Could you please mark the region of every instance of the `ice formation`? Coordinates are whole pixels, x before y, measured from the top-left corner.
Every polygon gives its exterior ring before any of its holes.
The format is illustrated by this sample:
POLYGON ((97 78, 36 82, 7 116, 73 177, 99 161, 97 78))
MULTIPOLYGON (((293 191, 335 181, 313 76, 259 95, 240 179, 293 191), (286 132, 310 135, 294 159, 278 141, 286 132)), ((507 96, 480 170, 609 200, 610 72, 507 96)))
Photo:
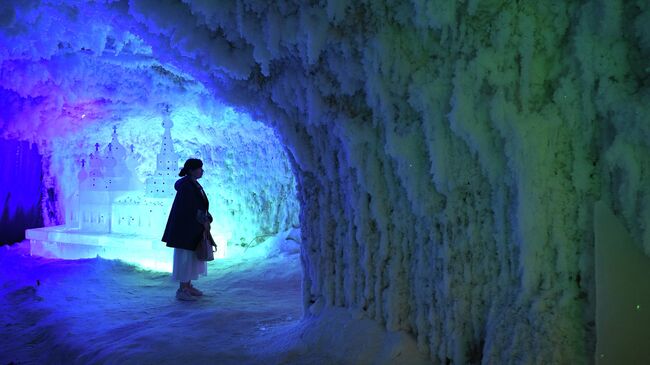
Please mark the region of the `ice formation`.
POLYGON ((392 330, 405 330, 416 336, 419 347, 437 363, 583 363, 593 360, 595 309, 593 203, 600 200, 613 209, 644 254, 650 256, 650 92, 647 61, 650 57, 650 4, 642 0, 535 2, 474 1, 274 2, 243 0, 225 2, 132 0, 85 3, 47 0, 39 2, 3 2, 0 23, 0 105, 3 136, 39 141, 92 126, 92 122, 114 113, 127 117, 177 95, 174 104, 190 103, 210 114, 211 97, 245 111, 275 129, 287 152, 297 184, 302 234, 303 302, 312 313, 331 306, 355 308, 392 330))
MULTIPOLYGON (((172 272, 172 252, 160 243, 160 234, 163 230, 176 192, 173 187, 178 178, 179 156, 175 151, 171 134, 173 123, 167 109, 163 114, 162 123, 163 131, 159 152, 156 156, 156 168, 151 176, 146 177, 143 184, 133 170, 138 164, 134 144, 129 147, 130 152, 120 143, 115 125, 110 141, 100 150, 100 143, 95 143, 93 152, 80 159, 76 182, 65 184, 74 191, 65 201, 65 225, 26 229, 25 236, 30 242, 31 255, 69 259, 92 258, 98 256, 110 259, 118 259, 147 268, 172 272)), ((224 258, 227 252, 227 240, 232 238, 220 230, 214 234, 218 249, 217 257, 224 258)), ((88 136, 81 137, 88 140, 88 136)))

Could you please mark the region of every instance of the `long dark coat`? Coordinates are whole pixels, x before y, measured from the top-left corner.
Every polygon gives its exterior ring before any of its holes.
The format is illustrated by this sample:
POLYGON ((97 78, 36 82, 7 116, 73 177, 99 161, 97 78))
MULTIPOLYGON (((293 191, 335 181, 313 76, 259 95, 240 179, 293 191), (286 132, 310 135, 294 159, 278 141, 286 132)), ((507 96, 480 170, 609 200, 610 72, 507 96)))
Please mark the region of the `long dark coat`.
MULTIPOLYGON (((204 226, 197 219, 197 211, 200 210, 207 212, 209 207, 207 196, 202 193, 198 185, 193 182, 187 175, 175 183, 176 194, 162 239, 162 241, 167 243, 166 246, 194 251, 203 237, 204 226)), ((213 219, 209 217, 210 223, 213 219)), ((211 235, 209 238, 213 241, 211 235)))

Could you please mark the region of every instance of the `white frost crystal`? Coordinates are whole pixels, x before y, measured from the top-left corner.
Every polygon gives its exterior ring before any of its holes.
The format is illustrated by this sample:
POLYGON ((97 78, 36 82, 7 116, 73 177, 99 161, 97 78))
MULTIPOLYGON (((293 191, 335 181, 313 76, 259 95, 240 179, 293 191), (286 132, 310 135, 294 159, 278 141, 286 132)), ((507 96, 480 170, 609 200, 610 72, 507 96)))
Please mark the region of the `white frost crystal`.
MULTIPOLYGON (((1 102, 4 112, 0 126, 5 133, 33 137, 33 128, 42 125, 41 133, 52 133, 49 110, 61 112, 67 103, 84 95, 104 96, 116 102, 144 102, 164 86, 170 95, 181 89, 150 82, 150 94, 134 93, 120 83, 111 93, 102 88, 113 80, 93 80, 82 71, 101 62, 74 54, 83 48, 98 52, 109 49, 95 38, 108 36, 119 44, 135 39, 141 42, 135 54, 167 63, 199 80, 221 101, 245 109, 275 128, 292 161, 301 208, 304 303, 357 308, 390 329, 409 331, 435 363, 586 363, 593 360, 594 342, 593 203, 600 199, 610 206, 646 254, 650 255, 650 91, 648 79, 650 52, 650 7, 647 1, 566 1, 556 2, 450 1, 374 2, 326 1, 318 3, 244 0, 222 2, 137 0, 115 4, 42 1, 9 6, 9 15, 0 18, 1 102), (71 16, 77 14, 101 13, 105 16, 71 16), (68 21, 47 21, 55 15, 68 21)), ((138 84, 140 75, 124 62, 115 72, 138 84)), ((124 56, 126 44, 114 47, 124 56)))

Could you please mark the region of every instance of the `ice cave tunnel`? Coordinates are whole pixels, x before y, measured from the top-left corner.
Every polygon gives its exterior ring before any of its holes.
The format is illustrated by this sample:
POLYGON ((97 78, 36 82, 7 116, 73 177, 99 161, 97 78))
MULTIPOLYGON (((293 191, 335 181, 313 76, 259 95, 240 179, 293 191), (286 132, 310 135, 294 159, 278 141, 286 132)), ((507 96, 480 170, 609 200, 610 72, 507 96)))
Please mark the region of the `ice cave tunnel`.
MULTIPOLYGON (((224 259, 269 236, 299 231, 301 279, 302 322, 331 334, 300 348, 276 347, 296 356, 215 361, 222 363, 417 363, 416 357, 435 364, 650 364, 650 105, 650 3, 644 0, 532 1, 335 1, 53 0, 27 1, 9 0, 0 2, 0 246, 0 308, 29 312, 43 303, 48 289, 38 284, 19 286, 29 271, 47 266, 70 272, 62 262, 37 261, 40 256, 68 259, 98 256, 133 263, 147 270, 168 270, 167 249, 153 244, 174 194, 160 187, 174 182, 171 172, 187 157, 200 157, 206 165, 205 187, 214 204, 215 233, 224 259), (335 341, 364 337, 360 327, 348 325, 362 318, 412 344, 372 354, 335 341), (337 308, 354 314, 348 322, 326 317, 337 308), (10 253, 20 245, 28 254, 10 253)), ((123 349, 115 336, 101 337, 107 348, 80 354, 58 334, 29 342, 34 349, 53 337, 50 363, 146 363, 154 357, 115 359, 123 349)), ((0 338, 29 337, 38 320, 21 321, 9 313, 0 315, 0 338)), ((0 363, 48 358, 32 357, 8 342, 0 346, 0 363)), ((170 356, 155 363, 174 363, 170 356)))

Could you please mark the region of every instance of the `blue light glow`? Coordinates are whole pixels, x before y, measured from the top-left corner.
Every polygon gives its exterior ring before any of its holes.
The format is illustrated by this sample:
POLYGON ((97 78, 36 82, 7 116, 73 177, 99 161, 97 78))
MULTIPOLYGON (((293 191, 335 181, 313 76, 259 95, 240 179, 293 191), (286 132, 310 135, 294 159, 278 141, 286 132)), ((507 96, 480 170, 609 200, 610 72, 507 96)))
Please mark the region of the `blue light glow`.
POLYGON ((91 257, 117 258, 150 269, 171 271, 171 252, 160 240, 175 193, 172 188, 183 160, 192 156, 204 160, 205 175, 201 181, 211 202, 211 212, 215 219, 211 230, 218 246, 217 258, 226 258, 229 245, 249 242, 257 236, 276 233, 297 223, 297 202, 295 198, 293 178, 281 145, 268 127, 226 107, 221 107, 218 113, 207 116, 193 106, 175 109, 168 117, 162 111, 115 120, 111 119, 90 124, 75 134, 68 134, 52 139, 51 164, 53 173, 59 180, 59 205, 65 218, 65 225, 29 231, 33 254, 72 259, 91 257), (163 186, 170 187, 165 194, 156 191, 163 186))

